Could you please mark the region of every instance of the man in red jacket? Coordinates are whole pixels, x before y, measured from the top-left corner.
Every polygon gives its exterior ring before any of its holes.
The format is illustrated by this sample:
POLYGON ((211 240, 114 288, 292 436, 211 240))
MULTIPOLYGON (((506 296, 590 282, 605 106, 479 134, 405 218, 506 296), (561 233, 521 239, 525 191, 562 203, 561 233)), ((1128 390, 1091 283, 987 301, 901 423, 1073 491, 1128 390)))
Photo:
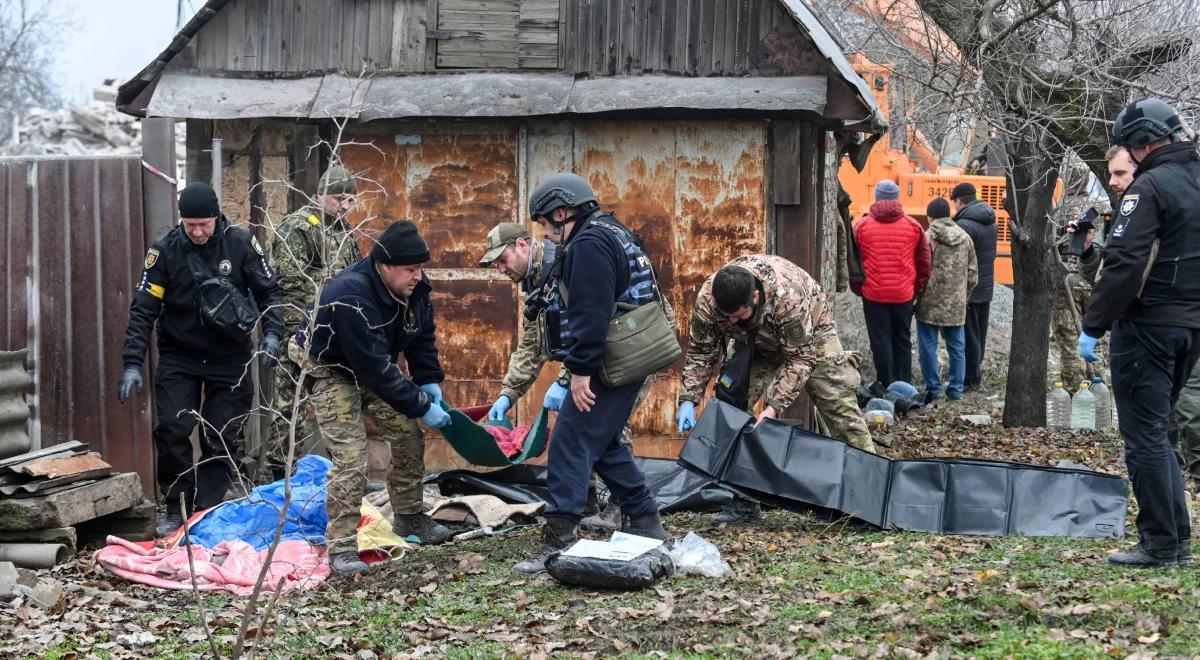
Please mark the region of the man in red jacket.
POLYGON ((896 381, 912 382, 912 358, 911 329, 915 298, 923 289, 931 273, 931 252, 922 228, 918 222, 905 214, 899 200, 900 188, 891 180, 881 180, 875 188, 875 201, 868 214, 856 227, 854 232, 859 248, 865 274, 861 289, 865 319, 878 382, 885 387, 896 381))

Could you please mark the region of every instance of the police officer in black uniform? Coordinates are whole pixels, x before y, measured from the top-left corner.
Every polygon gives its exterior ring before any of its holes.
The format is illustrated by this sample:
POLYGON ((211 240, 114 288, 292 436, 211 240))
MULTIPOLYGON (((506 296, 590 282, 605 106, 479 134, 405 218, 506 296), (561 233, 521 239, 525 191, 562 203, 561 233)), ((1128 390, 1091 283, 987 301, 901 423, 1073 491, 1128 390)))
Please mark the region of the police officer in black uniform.
POLYGON ((1138 166, 1134 181, 1123 196, 1103 253, 1102 267, 1083 321, 1079 352, 1088 361, 1097 361, 1094 344, 1111 328, 1110 356, 1115 399, 1125 443, 1126 461, 1139 511, 1136 521, 1140 542, 1130 550, 1109 555, 1112 564, 1146 567, 1191 565, 1190 529, 1183 478, 1168 437, 1172 408, 1200 352, 1200 163, 1194 142, 1187 141, 1180 117, 1169 104, 1153 97, 1129 104, 1116 118, 1113 131, 1116 144, 1124 146, 1138 166))
POLYGON ((659 293, 654 285, 648 259, 639 239, 610 215, 601 211, 587 182, 573 173, 559 173, 543 181, 531 194, 529 208, 532 219, 540 224, 545 238, 562 247, 551 273, 551 300, 545 314, 550 358, 563 361, 570 378, 559 386, 570 388, 559 412, 550 442, 547 478, 550 495, 539 553, 513 567, 517 572, 529 574, 544 572, 547 556, 572 544, 585 505, 591 472, 596 471, 620 503, 626 521, 621 530, 637 535, 666 540, 655 500, 629 449, 620 442, 621 431, 630 416, 642 381, 610 389, 597 377, 603 360, 608 327, 618 300, 636 305, 655 301, 659 293), (560 280, 567 290, 566 302, 557 294, 560 280))
POLYGON ((153 433, 157 457, 157 480, 166 502, 166 514, 157 524, 159 537, 176 530, 190 512, 220 504, 236 469, 234 462, 240 433, 251 403, 253 389, 248 364, 252 357, 251 335, 257 317, 248 297, 251 292, 263 319, 264 335, 260 348, 262 361, 268 365, 280 355, 283 326, 280 307, 281 293, 257 240, 243 229, 234 226, 221 214, 216 194, 206 182, 189 183, 179 196, 180 224, 154 243, 146 255, 143 274, 133 297, 123 351, 124 368, 118 384, 118 399, 123 402, 144 383, 140 371, 152 329, 158 324, 159 361, 155 381, 157 420, 153 433), (190 436, 196 424, 195 409, 201 417, 200 460, 194 466, 190 436), (180 511, 180 493, 186 498, 186 510, 180 511))

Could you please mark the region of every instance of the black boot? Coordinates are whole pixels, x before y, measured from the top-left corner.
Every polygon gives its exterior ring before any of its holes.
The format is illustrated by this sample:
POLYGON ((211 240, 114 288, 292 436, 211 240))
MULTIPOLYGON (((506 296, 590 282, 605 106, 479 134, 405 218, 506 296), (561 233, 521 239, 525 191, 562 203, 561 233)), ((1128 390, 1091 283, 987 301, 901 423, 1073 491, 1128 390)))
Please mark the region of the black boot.
POLYGON ((713 518, 713 522, 739 524, 751 522, 761 518, 761 508, 758 503, 739 497, 735 495, 733 500, 718 514, 713 518))
POLYGON ((362 561, 358 553, 354 551, 347 551, 331 554, 330 557, 330 568, 334 573, 342 575, 365 575, 372 571, 369 565, 362 561))
POLYGON ((1194 561, 1190 537, 1181 540, 1178 547, 1176 558, 1178 565, 1184 567, 1190 567, 1194 565, 1194 561))
POLYGON ((619 504, 611 497, 603 509, 594 515, 586 516, 580 523, 580 528, 594 531, 616 531, 621 527, 622 521, 622 514, 619 504))
POLYGON ((647 515, 625 517, 620 531, 630 534, 660 540, 667 540, 668 536, 663 526, 659 513, 655 512, 647 515))
POLYGON ((394 517, 393 526, 394 531, 399 537, 416 536, 422 545, 434 545, 443 543, 451 537, 451 533, 449 529, 435 521, 427 515, 423 514, 398 514, 394 517))
POLYGON ((568 519, 558 516, 546 517, 546 521, 542 531, 542 538, 538 552, 532 557, 515 565, 514 571, 521 574, 532 575, 546 571, 546 562, 550 555, 565 549, 576 541, 576 526, 568 519))
POLYGON ((589 486, 585 503, 582 515, 587 516, 594 516, 601 511, 596 484, 592 482, 589 486))
POLYGON ((155 533, 157 538, 162 538, 171 534, 180 528, 184 523, 184 518, 179 512, 167 512, 157 518, 155 533))
POLYGON ((1142 568, 1148 568, 1169 567, 1177 565, 1177 556, 1163 557, 1153 554, 1140 543, 1126 551, 1109 554, 1108 559, 1109 564, 1142 568))

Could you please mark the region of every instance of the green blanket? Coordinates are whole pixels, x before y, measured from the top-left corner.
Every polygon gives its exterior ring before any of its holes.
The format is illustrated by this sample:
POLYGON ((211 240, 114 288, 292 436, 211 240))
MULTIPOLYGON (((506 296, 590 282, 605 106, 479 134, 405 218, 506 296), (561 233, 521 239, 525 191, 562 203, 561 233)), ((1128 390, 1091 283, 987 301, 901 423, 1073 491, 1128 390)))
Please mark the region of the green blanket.
POLYGON ((461 410, 450 408, 444 401, 439 404, 450 414, 453 424, 440 430, 449 444, 462 458, 474 465, 493 467, 503 467, 520 464, 544 453, 547 442, 548 411, 543 409, 530 429, 520 453, 510 458, 501 449, 492 435, 486 430, 485 426, 499 426, 511 430, 512 424, 506 419, 500 422, 485 421, 489 406, 477 406, 461 410))

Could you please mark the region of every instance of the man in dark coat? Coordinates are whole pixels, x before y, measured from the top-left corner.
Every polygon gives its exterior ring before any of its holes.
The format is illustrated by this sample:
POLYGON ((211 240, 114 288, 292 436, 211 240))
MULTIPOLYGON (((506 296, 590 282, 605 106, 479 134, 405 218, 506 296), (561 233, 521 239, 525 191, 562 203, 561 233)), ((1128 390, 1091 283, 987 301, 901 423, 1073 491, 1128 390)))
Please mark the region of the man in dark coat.
POLYGON ((969 298, 966 319, 966 369, 964 388, 968 391, 978 389, 982 383, 981 364, 985 353, 989 314, 994 288, 994 264, 996 256, 997 230, 995 210, 984 201, 978 200, 975 186, 967 181, 956 186, 951 193, 952 200, 957 210, 954 221, 970 236, 975 249, 978 272, 978 282, 969 298))

